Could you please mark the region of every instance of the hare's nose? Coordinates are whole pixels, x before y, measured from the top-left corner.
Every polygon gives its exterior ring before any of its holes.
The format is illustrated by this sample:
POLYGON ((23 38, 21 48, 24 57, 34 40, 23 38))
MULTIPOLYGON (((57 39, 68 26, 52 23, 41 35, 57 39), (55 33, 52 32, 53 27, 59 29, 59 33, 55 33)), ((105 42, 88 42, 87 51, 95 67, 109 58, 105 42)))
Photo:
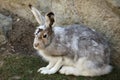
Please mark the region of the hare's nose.
POLYGON ((34 46, 37 47, 38 47, 39 43, 35 43, 34 46))

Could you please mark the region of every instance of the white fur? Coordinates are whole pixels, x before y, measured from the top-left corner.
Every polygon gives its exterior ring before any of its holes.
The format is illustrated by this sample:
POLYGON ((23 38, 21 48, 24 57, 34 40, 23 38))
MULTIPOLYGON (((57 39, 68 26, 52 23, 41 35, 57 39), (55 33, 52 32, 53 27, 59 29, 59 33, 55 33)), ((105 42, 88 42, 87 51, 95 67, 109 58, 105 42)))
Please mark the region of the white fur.
POLYGON ((111 71, 112 67, 108 65, 104 66, 106 67, 100 68, 95 68, 97 67, 93 64, 96 64, 91 61, 89 61, 85 58, 82 58, 80 59, 76 62, 71 62, 73 63, 69 62, 72 61, 66 58, 63 66, 60 70, 59 72, 62 74, 71 75, 80 76, 78 75, 87 76, 97 76, 109 73, 111 71))
MULTIPOLYGON (((62 58, 58 58, 58 60, 56 62, 52 61, 51 62, 53 65, 50 66, 52 68, 50 69, 45 69, 40 72, 43 74, 53 74, 57 72, 60 68, 62 65, 62 58)), ((48 67, 48 66, 50 65, 46 66, 48 67)))
POLYGON ((72 49, 74 50, 78 50, 78 37, 74 36, 73 35, 72 42, 72 49))
POLYGON ((43 50, 39 50, 38 52, 40 56, 44 58, 45 60, 50 61, 52 60, 52 57, 47 55, 46 56, 43 50))
POLYGON ((39 53, 41 56, 45 58, 45 60, 46 60, 50 63, 45 67, 43 67, 37 70, 39 71, 37 72, 41 72, 43 74, 53 74, 57 72, 63 64, 62 61, 62 57, 52 57, 44 54, 44 51, 40 50, 39 53))
POLYGON ((43 29, 43 30, 46 29, 45 25, 40 25, 42 26, 38 26, 38 28, 43 29))
POLYGON ((81 33, 85 36, 88 36, 87 32, 85 31, 81 33))
POLYGON ((63 66, 60 70, 59 72, 62 74, 68 75, 72 75, 79 76, 80 73, 76 67, 70 66, 63 66))
POLYGON ((54 57, 48 56, 43 53, 45 52, 41 50, 40 52, 39 50, 39 54, 43 57, 45 58, 45 60, 49 61, 49 64, 45 67, 43 67, 37 70, 39 71, 37 72, 41 72, 43 74, 52 74, 56 73, 59 69, 61 70, 58 72, 62 73, 60 74, 71 75, 80 76, 78 75, 87 76, 97 76, 109 73, 111 71, 112 67, 108 65, 107 65, 102 68, 96 68, 95 63, 94 63, 91 61, 87 60, 87 58, 83 57, 85 58, 81 58, 77 61, 74 61, 68 58, 64 57, 54 57), (60 68, 61 67, 63 68, 60 69, 60 68))
POLYGON ((45 30, 46 27, 43 25, 39 26, 38 26, 34 33, 35 35, 37 33, 39 29, 41 29, 45 30))
POLYGON ((64 28, 60 27, 54 27, 53 29, 55 34, 61 34, 65 33, 64 30, 65 32, 64 28))
POLYGON ((65 31, 64 28, 60 27, 55 27, 53 28, 55 35, 60 34, 61 34, 60 37, 61 37, 60 39, 61 43, 63 41, 65 36, 64 35, 65 31))

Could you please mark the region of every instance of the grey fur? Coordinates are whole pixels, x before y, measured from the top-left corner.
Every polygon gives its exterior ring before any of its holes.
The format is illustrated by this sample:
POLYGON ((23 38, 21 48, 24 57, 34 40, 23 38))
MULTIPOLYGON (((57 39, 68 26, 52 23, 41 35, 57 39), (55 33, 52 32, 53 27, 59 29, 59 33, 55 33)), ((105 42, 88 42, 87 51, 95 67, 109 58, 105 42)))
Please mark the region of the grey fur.
POLYGON ((96 62, 96 66, 102 67, 104 65, 109 64, 110 50, 107 42, 103 37, 102 35, 94 31, 89 28, 82 25, 72 25, 64 28, 60 28, 63 29, 64 33, 62 32, 56 32, 55 28, 56 28, 58 27, 54 27, 53 30, 54 34, 53 34, 54 36, 49 46, 47 48, 46 46, 45 52, 47 55, 54 56, 58 56, 67 57, 73 60, 77 60, 82 57, 87 57, 87 59, 94 62, 95 64, 96 62), (73 45, 72 44, 75 44, 73 48, 73 45), (75 46, 77 48, 74 48, 75 46), (74 41, 75 39, 75 43, 74 41))

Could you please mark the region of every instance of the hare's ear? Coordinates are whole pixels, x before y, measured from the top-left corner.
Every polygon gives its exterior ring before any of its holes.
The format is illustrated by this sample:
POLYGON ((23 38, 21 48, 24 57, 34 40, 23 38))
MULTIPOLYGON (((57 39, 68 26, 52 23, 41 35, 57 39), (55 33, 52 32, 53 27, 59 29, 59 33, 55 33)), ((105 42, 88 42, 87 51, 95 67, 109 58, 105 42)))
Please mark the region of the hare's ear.
POLYGON ((50 12, 46 14, 45 17, 45 23, 47 27, 52 27, 53 23, 55 22, 54 17, 54 13, 52 12, 50 12))
POLYGON ((38 10, 30 4, 29 5, 29 6, 34 16, 39 24, 44 24, 45 20, 44 22, 44 18, 38 10))

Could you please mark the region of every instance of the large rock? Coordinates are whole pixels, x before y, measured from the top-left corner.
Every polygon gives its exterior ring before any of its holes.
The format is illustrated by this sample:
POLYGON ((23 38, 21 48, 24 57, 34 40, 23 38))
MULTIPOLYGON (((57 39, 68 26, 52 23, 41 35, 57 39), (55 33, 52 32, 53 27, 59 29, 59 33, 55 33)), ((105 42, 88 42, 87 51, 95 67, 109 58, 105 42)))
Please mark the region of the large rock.
POLYGON ((31 4, 36 7, 40 10, 42 14, 44 14, 49 11, 53 11, 55 13, 56 17, 56 25, 64 25, 76 23, 82 23, 89 26, 89 27, 93 28, 102 33, 105 34, 110 42, 112 51, 112 60, 115 65, 120 66, 120 4, 120 0, 0 0, 0 7, 1 9, 4 8, 8 10, 13 12, 14 13, 19 15, 20 16, 30 20, 31 22, 35 22, 35 20, 33 17, 32 13, 31 13, 29 8, 28 7, 29 4, 31 4))
POLYGON ((12 29, 12 18, 10 18, 1 14, 0 15, 0 46, 6 43, 7 41, 7 37, 8 31, 12 29))

